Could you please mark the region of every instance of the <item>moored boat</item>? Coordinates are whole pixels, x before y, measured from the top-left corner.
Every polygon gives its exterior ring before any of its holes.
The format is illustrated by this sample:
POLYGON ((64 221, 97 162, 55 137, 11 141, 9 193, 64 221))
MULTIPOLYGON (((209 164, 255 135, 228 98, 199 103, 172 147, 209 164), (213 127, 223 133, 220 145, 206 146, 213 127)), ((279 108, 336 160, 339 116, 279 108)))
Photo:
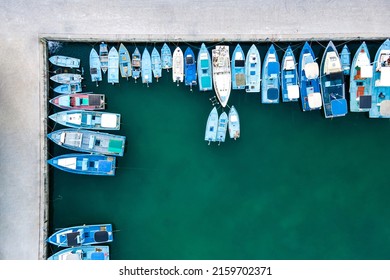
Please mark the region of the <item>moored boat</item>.
POLYGON ((230 96, 231 90, 231 71, 229 50, 229 46, 225 45, 220 45, 215 47, 212 51, 212 60, 213 82, 216 95, 222 107, 226 106, 230 96))
POLYGON ((57 74, 53 76, 50 77, 51 80, 58 83, 63 84, 75 84, 81 83, 82 79, 83 79, 81 75, 80 74, 68 73, 60 73, 62 74, 57 74))
POLYGON ((198 79, 199 91, 208 91, 212 90, 213 86, 212 81, 212 72, 211 59, 209 51, 208 51, 206 46, 203 42, 202 44, 198 54, 197 65, 197 73, 198 79))
POLYGON ((347 45, 344 45, 344 46, 341 52, 340 53, 340 58, 343 71, 344 75, 348 75, 350 74, 351 58, 351 54, 347 45))
POLYGON ((245 89, 246 84, 245 67, 245 55, 240 45, 238 44, 237 44, 233 52, 231 60, 232 85, 232 89, 234 90, 238 90, 245 89))
POLYGON ((264 61, 262 72, 262 90, 261 88, 262 103, 268 104, 272 104, 279 103, 280 96, 279 91, 280 93, 280 65, 277 53, 273 44, 269 48, 266 54, 264 61))
POLYGON ((184 81, 184 58, 182 50, 181 51, 180 47, 176 47, 176 48, 173 53, 172 75, 173 81, 177 83, 177 86, 179 86, 179 83, 184 81))
POLYGON ((290 45, 286 50, 282 60, 281 71, 281 78, 282 100, 283 102, 298 101, 299 95, 298 74, 295 57, 290 45))
POLYGON ((152 74, 151 61, 151 57, 149 52, 146 47, 145 48, 142 55, 142 74, 141 72, 142 78, 142 83, 144 83, 148 85, 151 83, 152 83, 152 74))
POLYGON ((228 118, 228 127, 230 139, 231 138, 235 140, 240 137, 240 122, 238 113, 235 107, 233 106, 232 106, 229 111, 228 118))
POLYGON ((128 80, 129 77, 131 77, 131 64, 130 55, 127 49, 123 43, 121 43, 119 49, 119 65, 120 73, 122 78, 126 78, 128 80))
POLYGON ((217 141, 219 142, 219 146, 221 142, 225 142, 226 135, 227 131, 228 123, 228 115, 225 113, 227 112, 222 112, 220 116, 219 117, 218 121, 217 136, 217 141))
POLYGON ((61 94, 71 94, 75 93, 82 92, 82 87, 81 83, 75 83, 73 84, 61 84, 57 86, 52 90, 55 92, 61 94))
POLYGON ((154 77, 158 82, 158 80, 162 75, 162 68, 161 57, 157 49, 154 47, 152 51, 151 57, 151 61, 152 71, 154 77))
POLYGON ((184 72, 185 84, 186 86, 190 86, 190 90, 192 91, 192 86, 196 85, 197 83, 197 74, 195 56, 193 50, 189 47, 188 46, 184 54, 184 72))
POLYGON ((119 83, 119 56, 118 52, 115 47, 112 47, 109 52, 108 57, 108 76, 107 74, 108 83, 111 83, 113 86, 115 83, 119 83))
POLYGON ((211 142, 213 142, 217 141, 218 122, 219 118, 218 117, 218 113, 216 108, 215 105, 209 114, 206 125, 205 136, 205 141, 208 141, 209 146, 211 142))
POLYGON ((96 86, 98 86, 98 82, 101 81, 102 81, 102 77, 101 64, 100 59, 98 54, 94 48, 92 48, 90 54, 89 59, 90 69, 90 73, 92 82, 96 82, 96 86))
POLYGON ((47 260, 109 260, 109 246, 94 245, 88 245, 86 246, 81 246, 66 248, 59 251, 47 258, 47 260))
POLYGON ((165 42, 161 50, 161 57, 162 69, 166 69, 168 72, 171 67, 172 69, 172 54, 171 50, 167 44, 165 42))
POLYGON ((67 94, 59 95, 49 100, 50 103, 62 109, 69 110, 105 110, 105 94, 77 93, 67 94))
POLYGON ((53 64, 57 66, 63 67, 74 68, 79 68, 80 66, 80 59, 67 56, 59 55, 54 55, 49 58, 49 61, 53 64))
POLYGON ((138 48, 136 46, 136 48, 132 54, 132 60, 131 64, 132 68, 132 76, 136 82, 139 77, 140 79, 141 74, 141 55, 138 48))
POLYGON ((261 78, 260 79, 261 71, 261 61, 259 52, 256 46, 253 44, 249 50, 247 54, 245 65, 246 81, 246 92, 260 92, 261 78))
POLYGON ((107 72, 108 68, 108 45, 104 42, 102 42, 99 47, 99 56, 101 64, 101 69, 104 75, 107 72))

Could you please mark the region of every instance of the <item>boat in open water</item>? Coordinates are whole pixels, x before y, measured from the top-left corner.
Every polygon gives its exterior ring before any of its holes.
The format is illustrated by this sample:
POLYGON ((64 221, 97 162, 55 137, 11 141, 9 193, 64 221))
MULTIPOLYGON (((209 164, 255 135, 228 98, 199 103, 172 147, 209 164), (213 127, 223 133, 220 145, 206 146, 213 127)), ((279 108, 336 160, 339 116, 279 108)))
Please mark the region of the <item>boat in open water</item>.
POLYGON ((172 54, 171 50, 167 44, 165 42, 161 50, 161 57, 162 69, 169 71, 170 68, 172 68, 172 54))
POLYGON ((219 120, 218 116, 217 107, 216 109, 215 105, 209 114, 206 125, 205 134, 205 141, 208 141, 209 146, 211 142, 213 142, 217 141, 218 121, 219 120))
POLYGON ((184 78, 184 56, 182 50, 179 48, 181 47, 176 47, 176 48, 173 53, 173 57, 172 74, 173 82, 176 82, 178 87, 180 82, 183 82, 184 78))
POLYGON ((240 137, 240 122, 238 113, 235 107, 233 106, 232 106, 229 111, 228 118, 228 127, 230 139, 231 138, 235 140, 240 137))
POLYGON ((279 103, 280 96, 279 91, 280 93, 280 66, 279 59, 277 53, 273 44, 269 48, 266 54, 263 65, 262 74, 262 90, 261 88, 262 103, 267 104, 272 104, 279 103))
POLYGON ((238 90, 245 89, 246 85, 245 68, 245 55, 240 45, 238 44, 237 44, 233 52, 231 60, 232 85, 232 89, 234 90, 238 90))
POLYGON ((49 58, 49 61, 54 65, 62 67, 73 68, 79 68, 80 66, 80 59, 67 56, 59 55, 54 55, 49 58))
POLYGON ((120 73, 122 78, 126 78, 128 80, 129 77, 131 77, 131 64, 130 55, 127 49, 123 43, 121 43, 119 49, 119 65, 120 73))
POLYGON ((197 85, 197 71, 196 66, 195 55, 193 51, 190 47, 187 47, 187 48, 184 54, 184 72, 185 84, 186 86, 190 86, 190 90, 192 91, 192 87, 196 85, 197 85))
POLYGON ((350 98, 350 112, 365 112, 369 111, 372 105, 371 84, 373 73, 373 68, 371 64, 370 54, 365 42, 363 42, 358 49, 355 54, 352 61, 350 73, 350 84, 349 88, 350 98))
POLYGON ((67 128, 54 131, 48 134, 47 137, 52 141, 58 145, 63 147, 74 151, 81 152, 101 154, 115 156, 123 156, 124 153, 126 137, 124 136, 106 133, 97 131, 72 128, 67 128))
POLYGON ((315 56, 313 51, 310 45, 306 41, 300 53, 300 55, 298 67, 299 81, 302 110, 305 111, 318 110, 322 108, 322 99, 320 91, 319 74, 319 68, 318 64, 315 60, 315 56))
POLYGON ((81 83, 76 83, 72 84, 61 84, 57 86, 52 90, 55 92, 61 94, 72 94, 82 92, 82 87, 81 83))
POLYGON ((371 85, 372 101, 372 105, 369 114, 369 118, 390 118, 390 41, 388 38, 378 49, 376 53, 373 65, 373 76, 371 85))
POLYGON ((290 45, 286 50, 282 60, 281 71, 281 78, 282 100, 283 102, 298 101, 299 97, 298 73, 295 57, 290 45))
POLYGON ((162 66, 161 57, 157 49, 154 47, 152 51, 151 58, 151 62, 152 72, 154 77, 158 82, 158 80, 162 75, 162 66))
POLYGON ((206 46, 203 42, 202 44, 198 54, 197 67, 197 73, 198 79, 199 91, 210 91, 213 89, 212 78, 212 72, 211 59, 209 51, 208 51, 206 46))
POLYGON ((216 95, 222 107, 226 106, 230 96, 231 90, 231 71, 229 50, 229 46, 225 45, 218 45, 212 51, 213 82, 216 95))
POLYGON ((347 102, 345 98, 345 88, 344 75, 339 55, 332 41, 330 41, 324 52, 321 63, 320 70, 320 83, 323 103, 323 107, 325 118, 329 118, 345 116, 348 110, 347 107, 347 102))
POLYGON ((218 121, 217 136, 217 141, 220 143, 218 144, 219 146, 221 142, 225 142, 228 125, 228 115, 225 113, 227 112, 222 112, 220 116, 219 117, 218 121))
POLYGON ((81 246, 66 248, 59 251, 47 258, 47 260, 109 260, 109 246, 99 245, 88 245, 86 246, 81 246))
POLYGON ((82 77, 80 74, 68 73, 61 73, 50 77, 51 80, 57 83, 64 84, 70 84, 81 83, 83 78, 82 77))
POLYGON ((344 46, 341 52, 340 53, 340 58, 343 71, 344 75, 350 75, 351 59, 351 54, 347 45, 344 45, 344 46))
POLYGON ((253 44, 249 50, 247 54, 245 65, 246 71, 245 69, 246 75, 246 92, 260 92, 261 78, 260 79, 261 71, 261 61, 259 52, 256 46, 253 44))
POLYGON ((94 82, 96 82, 96 86, 98 86, 98 82, 102 81, 102 77, 101 64, 99 56, 97 52, 93 47, 90 52, 89 60, 90 68, 91 81, 94 82))
POLYGON ((101 69, 104 75, 107 72, 108 68, 108 46, 105 42, 101 42, 101 43, 99 47, 99 56, 101 64, 101 69))
POLYGON ((85 225, 75 226, 63 228, 55 232, 47 238, 47 242, 51 244, 55 245, 59 247, 74 247, 92 245, 110 242, 114 241, 113 240, 113 228, 111 224, 97 224, 95 225, 85 225))
POLYGON ((108 57, 108 76, 107 74, 108 83, 111 83, 113 86, 115 83, 119 83, 119 56, 118 52, 115 47, 112 47, 109 52, 108 57))
POLYGON ((120 130, 120 119, 121 115, 116 113, 111 113, 99 111, 72 110, 71 110, 56 112, 48 117, 58 123, 64 126, 74 128, 82 129, 105 130, 120 130))
POLYGON ((151 83, 152 83, 152 74, 151 57, 149 52, 146 47, 145 48, 142 55, 142 74, 141 72, 142 78, 142 83, 144 83, 148 85, 151 83))
POLYGON ((141 74, 141 55, 138 48, 136 46, 136 48, 132 54, 132 60, 131 64, 132 68, 132 76, 136 82, 139 77, 140 79, 141 74))
POLYGON ((73 94, 67 94, 59 95, 49 100, 49 104, 50 103, 62 109, 69 110, 105 110, 105 94, 79 93, 75 93, 73 94))

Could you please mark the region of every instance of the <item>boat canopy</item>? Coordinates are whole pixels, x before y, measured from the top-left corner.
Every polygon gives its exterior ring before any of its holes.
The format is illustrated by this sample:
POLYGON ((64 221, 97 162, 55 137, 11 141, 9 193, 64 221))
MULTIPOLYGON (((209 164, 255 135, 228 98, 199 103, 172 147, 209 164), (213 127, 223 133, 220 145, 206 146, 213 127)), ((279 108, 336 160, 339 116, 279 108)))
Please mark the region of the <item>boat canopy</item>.
POLYGON ((72 169, 76 169, 76 165, 77 161, 76 157, 71 157, 67 158, 59 158, 57 162, 58 165, 67 168, 72 169))
POLYGON ((319 68, 318 63, 314 62, 313 62, 306 64, 304 68, 305 74, 308 80, 309 79, 316 79, 318 77, 319 73, 319 68))
POLYGON ((286 57, 284 65, 284 69, 287 70, 291 70, 295 69, 295 64, 293 59, 292 56, 287 56, 289 57, 286 57))
POLYGON ((324 67, 324 73, 327 74, 333 73, 340 72, 342 71, 341 62, 336 52, 332 51, 331 51, 326 54, 326 55, 324 67))
POLYGON ((375 85, 378 86, 390 86, 390 67, 382 67, 381 71, 380 80, 377 80, 375 85))
POLYGON ((279 73, 280 69, 279 71, 280 66, 278 62, 269 62, 268 67, 268 75, 271 76, 275 76, 279 73))
POLYGON ((299 98, 299 86, 297 85, 288 85, 287 88, 287 94, 289 99, 292 100, 290 99, 295 99, 299 98))
POLYGON ((365 65, 360 68, 360 77, 363 78, 372 78, 373 76, 373 67, 369 65, 365 65))
POLYGON ((370 95, 363 95, 359 97, 359 108, 362 109, 370 109, 372 105, 372 96, 370 95))
POLYGON ((388 117, 390 117, 390 100, 385 100, 380 103, 380 112, 381 116, 388 117))
POLYGON ((242 59, 238 60, 235 60, 235 66, 238 67, 245 67, 245 60, 240 60, 242 59))
POLYGON ((322 101, 321 94, 318 92, 312 92, 314 93, 309 93, 307 97, 308 97, 308 104, 311 109, 320 108, 322 105, 322 101))
POLYGON ((331 107, 332 115, 335 116, 339 116, 344 115, 346 114, 348 109, 347 108, 347 103, 346 99, 335 99, 331 101, 331 107))
POLYGON ((104 127, 109 128, 113 128, 117 127, 117 116, 116 114, 104 113, 103 113, 101 117, 101 126, 104 127))
POLYGON ((272 100, 277 100, 279 96, 279 90, 276 88, 269 88, 267 91, 267 99, 272 100))

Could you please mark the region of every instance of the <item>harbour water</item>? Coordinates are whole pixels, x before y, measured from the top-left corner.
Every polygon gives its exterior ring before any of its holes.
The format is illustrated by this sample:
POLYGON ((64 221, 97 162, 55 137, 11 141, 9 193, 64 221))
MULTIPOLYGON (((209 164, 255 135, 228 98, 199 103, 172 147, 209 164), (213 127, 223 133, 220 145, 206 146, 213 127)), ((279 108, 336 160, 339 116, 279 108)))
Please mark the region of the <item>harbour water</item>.
MULTIPOLYGON (((344 117, 325 120, 322 111, 302 112, 299 102, 269 105, 261 104, 260 94, 233 90, 227 106, 235 106, 240 116, 241 136, 237 141, 227 138, 225 143, 208 145, 204 138, 206 121, 212 106, 209 98, 214 97, 214 92, 199 93, 196 86, 191 93, 189 87, 172 83, 172 72, 163 71, 163 77, 147 86, 139 80, 120 78, 120 84, 108 85, 106 73, 98 87, 90 81, 88 56, 92 47, 98 50, 99 42, 94 45, 87 43, 64 43, 54 53, 81 58, 81 65, 84 69, 84 92, 106 93, 106 111, 122 114, 121 130, 113 133, 127 136, 126 154, 117 160, 116 177, 86 176, 71 174, 50 167, 50 233, 59 228, 81 224, 112 223, 115 230, 114 242, 110 244, 110 258, 121 260, 177 259, 181 260, 250 259, 388 259, 390 246, 390 234, 388 198, 390 194, 388 171, 390 124, 389 119, 369 119, 367 113, 349 113, 344 117)), ((319 62, 327 42, 313 42, 313 48, 319 62)), ((49 156, 72 152, 50 143, 49 156)), ((155 45, 160 51, 162 44, 136 44, 141 53, 146 45, 150 52, 155 45)), ((352 58, 361 42, 347 42, 352 58)), ((371 60, 381 42, 369 42, 371 60)), ((182 50, 191 44, 196 55, 202 43, 181 43, 182 50)), ((297 59, 303 43, 295 41, 292 45, 297 59)), ((262 62, 269 45, 258 43, 262 62)), ((279 58, 288 44, 276 42, 279 58)), ((246 53, 252 43, 240 43, 246 53)), ((125 44, 131 54, 135 48, 135 44, 125 44)), ((50 122, 50 130, 63 128, 50 122)), ((344 42, 334 42, 340 52, 344 42)), ((109 43, 109 47, 119 47, 120 42, 109 43)), ((59 248, 50 247, 49 256, 59 248)), ((230 55, 236 44, 230 43, 230 55)), ((49 106, 49 115, 57 110, 49 106)), ((176 45, 170 43, 171 51, 176 45)), ((50 65, 51 72, 57 68, 50 65)), ((207 43, 209 48, 216 43, 207 43)))

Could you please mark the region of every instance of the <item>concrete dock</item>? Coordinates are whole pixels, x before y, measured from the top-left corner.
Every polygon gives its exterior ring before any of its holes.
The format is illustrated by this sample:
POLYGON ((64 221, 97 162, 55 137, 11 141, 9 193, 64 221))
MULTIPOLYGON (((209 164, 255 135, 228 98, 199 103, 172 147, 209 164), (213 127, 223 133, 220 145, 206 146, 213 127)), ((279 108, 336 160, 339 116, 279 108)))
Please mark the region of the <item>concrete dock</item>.
POLYGON ((315 40, 354 40, 358 38, 368 40, 383 40, 390 36, 388 18, 390 7, 390 0, 356 1, 325 1, 321 0, 301 1, 276 0, 272 1, 254 0, 237 1, 229 0, 200 0, 196 1, 148 0, 141 1, 127 0, 104 1, 100 0, 68 1, 61 0, 11 1, 0 1, 1 34, 0 55, 0 106, 1 131, 0 152, 0 238, 2 242, 0 253, 0 260, 30 260, 46 258, 45 245, 48 223, 48 190, 46 173, 46 116, 47 96, 44 45, 45 39, 57 40, 130 42, 149 41, 288 41, 315 40))

